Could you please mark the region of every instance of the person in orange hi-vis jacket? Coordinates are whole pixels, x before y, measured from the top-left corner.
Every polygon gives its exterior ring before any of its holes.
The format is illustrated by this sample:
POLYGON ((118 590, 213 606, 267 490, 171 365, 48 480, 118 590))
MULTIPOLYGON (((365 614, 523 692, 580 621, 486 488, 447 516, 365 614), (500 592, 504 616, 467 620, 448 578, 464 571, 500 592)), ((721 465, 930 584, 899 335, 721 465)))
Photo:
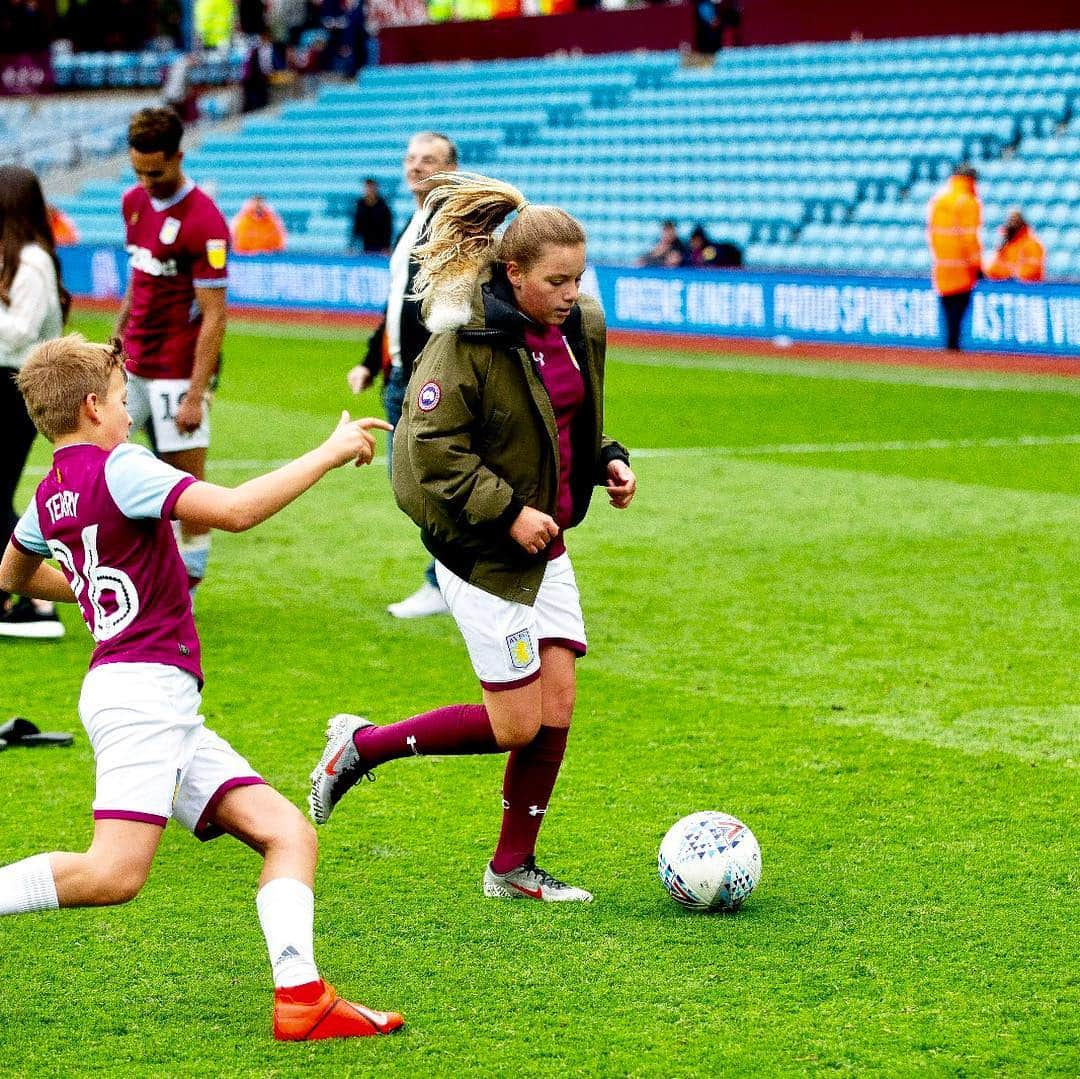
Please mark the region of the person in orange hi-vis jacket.
POLYGON ((996 280, 1014 280, 1022 282, 1041 282, 1044 278, 1045 248, 1034 234, 1020 211, 1013 209, 1007 216, 1000 230, 1003 236, 1003 242, 986 270, 986 277, 996 280))
POLYGON ((47 208, 48 221, 53 233, 54 243, 56 247, 71 246, 77 244, 80 238, 76 227, 68 215, 57 207, 49 204, 47 208))
POLYGON ((261 195, 256 195, 246 201, 230 223, 234 254, 247 255, 279 252, 285 250, 287 239, 286 229, 280 218, 261 195))
POLYGON ((945 187, 934 196, 928 207, 928 238, 933 261, 932 272, 933 287, 939 296, 946 325, 946 347, 951 350, 959 350, 961 324, 970 302, 972 289, 982 275, 982 255, 979 233, 981 221, 981 207, 975 189, 977 175, 973 168, 963 165, 956 168, 945 187))

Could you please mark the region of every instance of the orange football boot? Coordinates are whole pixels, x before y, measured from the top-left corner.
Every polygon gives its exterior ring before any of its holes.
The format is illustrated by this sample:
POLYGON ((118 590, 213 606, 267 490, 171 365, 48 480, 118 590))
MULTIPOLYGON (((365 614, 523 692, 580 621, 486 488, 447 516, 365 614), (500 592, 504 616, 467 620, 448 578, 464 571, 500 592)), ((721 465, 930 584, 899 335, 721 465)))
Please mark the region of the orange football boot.
POLYGON ((285 1041, 299 1041, 369 1036, 389 1033, 403 1026, 403 1018, 399 1013, 374 1011, 363 1006, 344 1000, 328 982, 320 981, 293 987, 275 989, 273 1030, 275 1039, 285 1041))

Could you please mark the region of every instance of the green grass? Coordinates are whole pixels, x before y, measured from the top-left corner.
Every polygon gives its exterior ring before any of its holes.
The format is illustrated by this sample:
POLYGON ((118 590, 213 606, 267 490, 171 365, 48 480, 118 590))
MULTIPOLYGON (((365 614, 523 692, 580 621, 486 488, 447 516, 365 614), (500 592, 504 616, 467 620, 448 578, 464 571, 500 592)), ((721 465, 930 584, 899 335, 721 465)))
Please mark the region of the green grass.
MULTIPOLYGON (((545 865, 597 892, 591 908, 561 909, 483 901, 478 883, 497 828, 502 759, 425 759, 391 764, 344 802, 322 834, 317 939, 323 969, 347 994, 407 1014, 403 1035, 361 1044, 274 1045, 269 1038, 269 972, 252 902, 258 861, 228 839, 204 846, 171 826, 146 890, 130 907, 5 919, 0 925, 0 1072, 6 1075, 679 1075, 1074 1075, 1080 1070, 1078 848, 1080 492, 1080 384, 1061 380, 623 351, 609 364, 607 429, 635 449, 641 493, 625 515, 598 504, 571 540, 590 634, 570 750, 541 842, 545 865), (677 817, 705 807, 731 811, 751 824, 763 847, 764 880, 735 917, 686 915, 664 896, 654 873, 657 842, 677 817)), ((461 642, 449 619, 393 624, 382 609, 416 585, 423 558, 411 523, 392 506, 381 466, 339 471, 279 517, 247 536, 218 535, 198 610, 208 676, 206 718, 299 805, 330 713, 361 709, 380 722, 478 694, 461 642)), ((225 383, 215 410, 214 479, 231 484, 315 443, 342 407, 358 410, 342 379, 360 347, 347 337, 245 326, 230 332, 225 383)), ((0 863, 46 849, 81 848, 90 836, 91 754, 81 730, 73 751, 0 755, 6 797, 0 863)), ((78 729, 75 706, 90 640, 67 611, 68 638, 55 645, 2 644, 4 713, 23 712, 47 728, 78 729)))

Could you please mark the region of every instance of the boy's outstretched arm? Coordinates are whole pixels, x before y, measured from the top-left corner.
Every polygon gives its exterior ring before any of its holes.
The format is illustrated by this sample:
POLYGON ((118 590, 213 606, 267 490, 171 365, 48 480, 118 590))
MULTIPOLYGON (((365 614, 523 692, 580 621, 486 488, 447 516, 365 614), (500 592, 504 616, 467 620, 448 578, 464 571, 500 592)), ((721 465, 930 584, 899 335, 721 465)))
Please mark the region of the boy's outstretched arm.
POLYGON ((373 418, 350 420, 348 412, 343 412, 337 427, 322 445, 280 468, 230 489, 201 481, 191 484, 177 499, 173 516, 183 522, 233 532, 245 531, 268 519, 312 486, 329 471, 350 461, 359 466, 370 463, 374 455, 375 443, 368 430, 393 430, 385 421, 373 418))
POLYGON ((26 554, 9 543, 0 562, 0 589, 16 595, 57 602, 75 603, 75 597, 66 579, 59 570, 45 563, 41 556, 26 554))

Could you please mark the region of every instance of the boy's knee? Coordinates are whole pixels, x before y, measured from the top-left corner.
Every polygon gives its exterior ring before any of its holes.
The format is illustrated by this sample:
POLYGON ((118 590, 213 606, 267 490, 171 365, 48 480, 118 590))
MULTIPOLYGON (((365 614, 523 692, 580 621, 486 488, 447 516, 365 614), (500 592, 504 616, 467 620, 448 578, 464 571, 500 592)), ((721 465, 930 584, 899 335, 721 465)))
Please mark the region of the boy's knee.
POLYGON ((121 863, 108 866, 96 867, 93 879, 93 891, 98 905, 118 905, 130 902, 138 895, 147 880, 148 868, 135 864, 121 863))

